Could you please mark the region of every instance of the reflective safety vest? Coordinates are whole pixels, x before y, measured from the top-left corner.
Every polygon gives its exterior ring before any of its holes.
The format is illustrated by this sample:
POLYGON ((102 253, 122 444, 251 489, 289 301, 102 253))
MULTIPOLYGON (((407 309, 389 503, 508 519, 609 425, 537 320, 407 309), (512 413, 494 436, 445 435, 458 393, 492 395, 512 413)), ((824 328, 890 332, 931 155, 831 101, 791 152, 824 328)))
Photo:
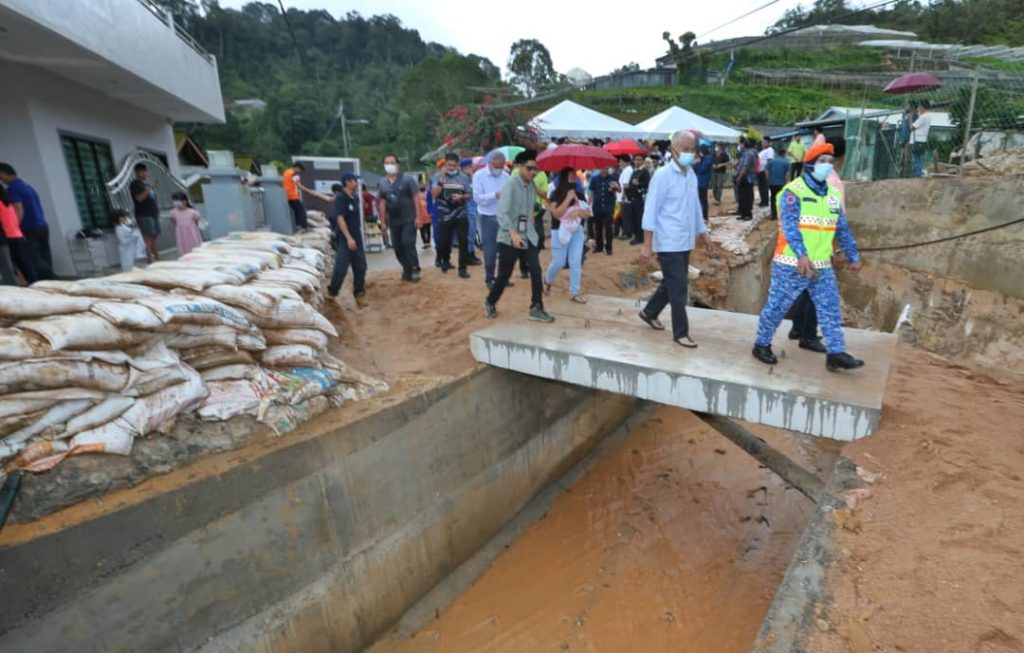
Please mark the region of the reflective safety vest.
MULTIPOLYGON (((831 267, 833 243, 843 199, 842 191, 829 184, 826 196, 818 195, 810 189, 802 177, 798 177, 785 186, 776 199, 778 212, 782 216, 784 202, 787 197, 786 191, 790 191, 800 202, 799 230, 810 261, 815 268, 823 269, 831 267)), ((786 239, 780 224, 777 245, 773 261, 784 265, 797 266, 798 259, 786 239)), ((794 199, 789 195, 790 202, 794 199)))

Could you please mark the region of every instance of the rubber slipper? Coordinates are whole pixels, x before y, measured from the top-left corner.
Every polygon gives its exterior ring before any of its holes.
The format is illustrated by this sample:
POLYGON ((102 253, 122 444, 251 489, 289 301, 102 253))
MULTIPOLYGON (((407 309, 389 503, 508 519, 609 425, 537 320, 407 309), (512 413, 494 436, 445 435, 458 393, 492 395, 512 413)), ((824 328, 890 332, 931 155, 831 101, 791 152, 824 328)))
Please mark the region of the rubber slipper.
POLYGON ((641 310, 638 315, 642 321, 649 325, 652 329, 661 331, 665 329, 664 325, 656 318, 650 318, 641 310))
POLYGON ((686 348, 697 348, 697 343, 687 337, 686 337, 675 340, 676 344, 686 348))
POLYGON ((578 304, 586 304, 587 300, 581 296, 580 295, 576 295, 572 297, 570 301, 571 301, 578 304))

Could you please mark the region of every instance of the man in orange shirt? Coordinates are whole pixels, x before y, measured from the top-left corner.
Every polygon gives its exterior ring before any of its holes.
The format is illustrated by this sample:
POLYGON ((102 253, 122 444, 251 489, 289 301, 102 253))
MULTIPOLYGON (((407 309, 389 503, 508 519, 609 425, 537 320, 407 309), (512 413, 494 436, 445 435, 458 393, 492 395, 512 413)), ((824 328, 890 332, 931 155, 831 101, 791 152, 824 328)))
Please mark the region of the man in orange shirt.
POLYGON ((301 184, 301 174, 304 170, 304 166, 300 163, 296 163, 283 174, 283 185, 289 205, 293 213, 295 230, 303 230, 308 228, 306 211, 301 198, 300 190, 322 197, 322 195, 301 184))

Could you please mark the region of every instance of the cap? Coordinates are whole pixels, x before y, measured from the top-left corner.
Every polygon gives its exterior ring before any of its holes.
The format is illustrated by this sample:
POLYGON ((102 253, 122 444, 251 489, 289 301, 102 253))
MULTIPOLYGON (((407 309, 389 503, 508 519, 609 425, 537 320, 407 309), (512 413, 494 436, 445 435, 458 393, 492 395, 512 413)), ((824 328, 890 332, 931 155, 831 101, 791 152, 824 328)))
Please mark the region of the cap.
POLYGON ((473 159, 471 158, 464 158, 459 161, 459 164, 460 168, 465 168, 463 167, 469 166, 473 164, 473 159))
POLYGON ((826 143, 820 143, 822 144, 815 145, 807 150, 803 159, 804 163, 812 163, 820 156, 825 154, 834 155, 834 150, 833 145, 826 143))
POLYGON ((356 180, 360 179, 360 176, 355 174, 351 172, 347 172, 342 174, 340 180, 342 184, 343 184, 350 180, 356 180))

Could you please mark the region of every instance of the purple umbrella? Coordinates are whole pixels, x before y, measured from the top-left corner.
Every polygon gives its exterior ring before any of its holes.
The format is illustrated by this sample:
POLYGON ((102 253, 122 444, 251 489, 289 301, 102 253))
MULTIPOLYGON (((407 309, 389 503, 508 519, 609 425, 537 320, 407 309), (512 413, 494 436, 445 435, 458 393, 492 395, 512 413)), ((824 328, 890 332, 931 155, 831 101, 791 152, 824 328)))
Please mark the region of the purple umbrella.
POLYGON ((941 83, 939 79, 933 75, 921 72, 916 72, 907 74, 897 78, 888 84, 883 90, 885 93, 894 94, 903 94, 922 91, 928 91, 935 90, 941 87, 941 83))

